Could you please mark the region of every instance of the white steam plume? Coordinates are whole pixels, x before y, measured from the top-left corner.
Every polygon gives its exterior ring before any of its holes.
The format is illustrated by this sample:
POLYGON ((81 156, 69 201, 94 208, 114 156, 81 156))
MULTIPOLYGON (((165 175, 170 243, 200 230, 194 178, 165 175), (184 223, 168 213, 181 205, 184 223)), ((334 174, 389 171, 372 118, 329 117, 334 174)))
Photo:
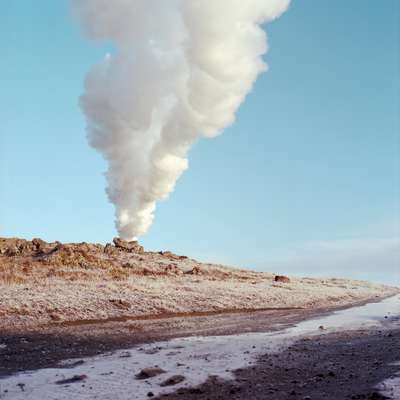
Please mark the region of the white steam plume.
POLYGON ((164 199, 173 191, 176 181, 188 166, 187 154, 194 141, 201 137, 214 137, 233 122, 235 113, 259 74, 267 68, 261 56, 267 51, 267 37, 261 25, 279 16, 288 8, 289 0, 71 0, 85 31, 91 39, 113 42, 116 50, 115 55, 108 55, 88 73, 85 84, 85 92, 81 98, 81 105, 87 118, 89 143, 100 152, 109 163, 107 192, 110 200, 116 207, 116 225, 120 236, 125 239, 132 239, 144 234, 151 225, 157 201, 164 199))

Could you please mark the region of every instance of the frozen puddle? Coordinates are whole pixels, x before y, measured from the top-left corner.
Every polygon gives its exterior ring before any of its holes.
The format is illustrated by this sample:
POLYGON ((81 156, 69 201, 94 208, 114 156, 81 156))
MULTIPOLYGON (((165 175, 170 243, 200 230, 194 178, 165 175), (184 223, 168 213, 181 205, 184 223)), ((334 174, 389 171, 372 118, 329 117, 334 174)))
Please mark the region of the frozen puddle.
MULTIPOLYGON (((282 331, 266 333, 251 333, 231 336, 182 338, 140 346, 130 349, 85 359, 72 368, 67 361, 61 368, 46 369, 23 373, 0 380, 0 399, 62 400, 67 399, 108 399, 112 400, 127 399, 141 399, 173 391, 181 387, 191 387, 201 384, 210 376, 214 375, 224 379, 232 379, 234 370, 248 366, 255 361, 259 354, 278 351, 285 348, 299 338, 305 335, 321 334, 340 329, 355 329, 379 326, 385 321, 384 316, 395 316, 400 314, 400 296, 396 296, 380 302, 337 312, 328 316, 302 322, 296 326, 282 331), (165 372, 151 378, 139 380, 135 377, 142 369, 159 367, 165 372), (183 381, 170 386, 159 386, 173 376, 185 377, 183 381), (57 382, 77 376, 82 377, 74 382, 61 384, 57 382)), ((386 382, 379 389, 395 392, 392 386, 399 383, 396 377, 386 382)))

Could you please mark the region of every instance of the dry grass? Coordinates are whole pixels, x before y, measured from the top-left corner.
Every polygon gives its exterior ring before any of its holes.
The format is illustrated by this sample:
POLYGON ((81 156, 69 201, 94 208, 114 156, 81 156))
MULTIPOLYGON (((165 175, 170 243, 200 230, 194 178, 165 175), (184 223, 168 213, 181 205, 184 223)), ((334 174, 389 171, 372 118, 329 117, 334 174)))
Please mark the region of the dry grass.
POLYGON ((121 281, 126 281, 129 277, 129 271, 125 269, 117 267, 112 267, 111 269, 107 271, 112 280, 121 281))
POLYGON ((0 327, 45 324, 52 321, 62 321, 82 319, 97 319, 128 315, 158 314, 162 312, 189 312, 234 309, 276 307, 307 307, 311 308, 343 305, 396 293, 398 289, 375 285, 365 282, 331 279, 291 278, 288 283, 274 281, 274 274, 235 269, 218 265, 202 264, 194 260, 167 252, 163 253, 148 252, 139 254, 114 247, 88 244, 67 244, 23 241, 18 239, 0 239, 0 327))
POLYGON ((5 285, 9 286, 10 285, 19 285, 27 283, 29 278, 26 273, 17 273, 14 268, 6 268, 3 266, 1 267, 0 268, 0 282, 5 285))

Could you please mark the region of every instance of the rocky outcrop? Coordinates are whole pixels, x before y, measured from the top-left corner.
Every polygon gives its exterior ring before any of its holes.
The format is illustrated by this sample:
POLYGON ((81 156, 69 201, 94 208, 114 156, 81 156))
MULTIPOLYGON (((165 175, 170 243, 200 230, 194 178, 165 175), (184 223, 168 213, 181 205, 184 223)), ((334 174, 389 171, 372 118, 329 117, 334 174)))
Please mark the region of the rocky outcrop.
POLYGON ((36 238, 31 241, 22 239, 12 238, 0 238, 0 255, 11 256, 49 256, 55 253, 62 253, 67 258, 74 254, 78 254, 83 255, 91 253, 96 253, 117 254, 121 250, 129 253, 142 254, 144 253, 144 248, 136 241, 125 241, 118 238, 113 239, 114 245, 110 244, 110 243, 105 246, 98 244, 92 244, 84 242, 78 243, 63 244, 57 241, 49 243, 43 240, 36 238))
POLYGON ((54 243, 48 243, 40 239, 34 239, 30 241, 22 239, 12 238, 0 238, 0 254, 11 256, 16 256, 20 255, 22 256, 35 255, 50 252, 53 248, 57 246, 58 242, 54 243))
POLYGON ((114 238, 113 241, 115 247, 119 249, 127 252, 139 254, 143 254, 144 252, 144 248, 136 241, 126 241, 119 238, 114 238))
POLYGON ((211 270, 209 265, 201 264, 185 256, 175 254, 169 251, 147 251, 136 241, 127 241, 117 238, 105 245, 82 242, 76 243, 47 242, 40 239, 27 240, 15 238, 0 238, 0 279, 16 282, 26 282, 31 274, 47 279, 63 279, 68 281, 87 280, 92 276, 101 276, 106 279, 118 281, 127 280, 132 276, 177 277, 187 275, 200 276, 205 279, 223 279, 243 276, 242 272, 214 266, 211 270), (1 270, 8 272, 2 279, 1 270))

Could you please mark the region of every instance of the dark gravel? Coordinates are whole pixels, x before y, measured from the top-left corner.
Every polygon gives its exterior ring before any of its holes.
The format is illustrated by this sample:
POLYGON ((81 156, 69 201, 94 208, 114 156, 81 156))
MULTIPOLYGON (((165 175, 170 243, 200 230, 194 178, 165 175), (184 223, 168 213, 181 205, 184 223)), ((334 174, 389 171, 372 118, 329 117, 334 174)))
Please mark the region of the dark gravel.
POLYGON ((262 355, 259 359, 258 364, 246 369, 236 371, 236 381, 225 382, 212 377, 204 384, 198 387, 189 389, 180 389, 175 393, 158 397, 158 399, 195 399, 202 400, 233 399, 242 400, 247 399, 256 400, 260 399, 279 400, 287 399, 318 400, 366 399, 375 400, 384 399, 375 388, 377 384, 397 372, 400 368, 388 364, 400 360, 400 329, 394 329, 389 331, 376 331, 368 332, 362 331, 328 334, 309 339, 301 340, 282 353, 262 355))

